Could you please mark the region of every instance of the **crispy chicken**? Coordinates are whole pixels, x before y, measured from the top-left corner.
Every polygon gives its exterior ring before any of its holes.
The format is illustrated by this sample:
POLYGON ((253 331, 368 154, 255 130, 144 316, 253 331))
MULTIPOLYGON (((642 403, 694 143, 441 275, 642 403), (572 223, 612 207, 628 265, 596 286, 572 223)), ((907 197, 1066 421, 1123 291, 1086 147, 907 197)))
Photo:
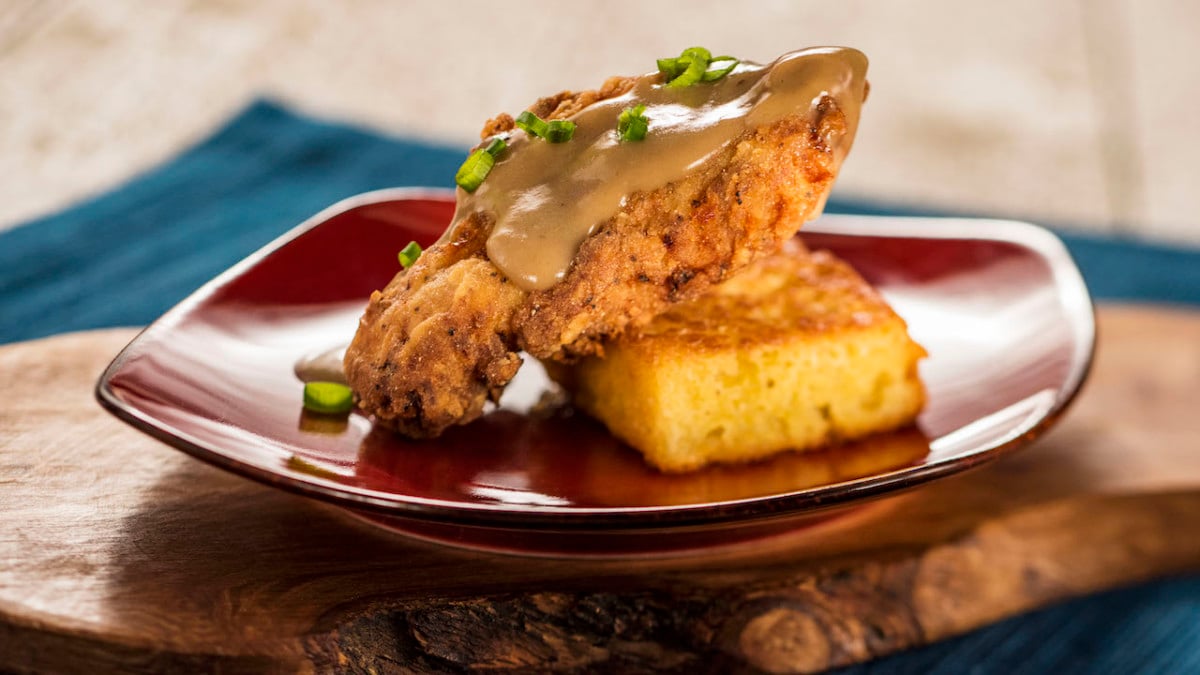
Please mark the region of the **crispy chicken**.
MULTIPOLYGON (((540 359, 569 360, 603 352, 603 343, 632 327, 642 326, 677 302, 694 298, 754 261, 774 252, 805 222, 819 214, 839 166, 835 144, 849 132, 847 119, 832 97, 825 96, 814 107, 749 130, 724 146, 711 161, 679 180, 629 196, 616 214, 595 228, 581 246, 562 280, 545 290, 526 291, 516 285, 488 259, 486 245, 495 215, 479 210, 463 216, 450 232, 380 291, 374 292, 345 359, 346 374, 360 408, 381 423, 413 438, 435 437, 451 425, 464 424, 482 415, 486 401, 496 401, 521 364, 521 349, 540 359)), ((547 120, 567 118, 589 105, 627 92, 632 78, 611 78, 600 90, 561 94, 538 101, 530 110, 547 120)), ((514 129, 513 118, 503 115, 487 122, 482 138, 514 129)))

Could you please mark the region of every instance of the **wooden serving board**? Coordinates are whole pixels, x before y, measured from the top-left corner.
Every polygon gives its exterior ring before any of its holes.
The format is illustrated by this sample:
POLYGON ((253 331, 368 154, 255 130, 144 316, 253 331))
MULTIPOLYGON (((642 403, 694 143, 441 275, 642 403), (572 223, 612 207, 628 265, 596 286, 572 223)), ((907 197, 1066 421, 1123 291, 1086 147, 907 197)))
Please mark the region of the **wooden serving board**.
POLYGON ((135 332, 121 329, 68 335, 0 348, 0 379, 5 391, 0 419, 0 670, 39 671, 167 670, 404 672, 482 667, 504 670, 748 670, 811 672, 938 640, 1059 599, 1200 567, 1200 312, 1102 306, 1098 358, 1086 391, 1058 427, 1034 446, 981 469, 929 485, 834 525, 786 541, 718 554, 651 561, 570 561, 499 556, 448 549, 387 534, 326 506, 229 475, 160 444, 115 420, 94 402, 91 390, 99 372, 135 332))

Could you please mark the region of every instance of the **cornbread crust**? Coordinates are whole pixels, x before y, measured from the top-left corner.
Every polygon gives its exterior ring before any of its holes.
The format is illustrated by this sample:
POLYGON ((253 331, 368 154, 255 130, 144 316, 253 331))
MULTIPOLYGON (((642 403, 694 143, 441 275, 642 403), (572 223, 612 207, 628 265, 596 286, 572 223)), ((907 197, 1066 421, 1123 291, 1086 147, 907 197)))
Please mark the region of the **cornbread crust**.
POLYGON ((910 425, 925 402, 925 393, 917 373, 918 362, 927 353, 908 336, 906 324, 852 267, 825 250, 809 253, 795 239, 777 254, 759 261, 698 299, 677 305, 648 324, 605 346, 605 358, 588 357, 571 368, 551 367, 552 375, 571 391, 575 404, 607 425, 611 432, 642 452, 650 463, 667 472, 689 471, 711 463, 747 462, 784 450, 807 450, 910 425))

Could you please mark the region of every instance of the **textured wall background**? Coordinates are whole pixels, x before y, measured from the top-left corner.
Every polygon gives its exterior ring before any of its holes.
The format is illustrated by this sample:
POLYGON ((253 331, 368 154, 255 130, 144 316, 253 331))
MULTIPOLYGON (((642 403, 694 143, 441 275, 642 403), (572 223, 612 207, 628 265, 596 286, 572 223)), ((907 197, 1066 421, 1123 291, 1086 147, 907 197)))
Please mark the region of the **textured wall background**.
POLYGON ((1200 142, 1200 52, 1192 38, 1200 19, 1200 3, 1126 0, 1014 0, 1004 3, 843 1, 643 2, 635 0, 561 4, 545 11, 507 9, 498 3, 264 0, 157 1, 2 0, 0 15, 0 229, 109 187, 200 138, 255 95, 272 95, 314 113, 351 119, 394 134, 421 136, 466 147, 484 119, 499 111, 517 112, 542 93, 597 85, 606 75, 652 70, 654 59, 697 43, 758 61, 791 49, 816 44, 856 45, 872 58, 872 94, 854 153, 840 180, 839 193, 891 202, 1018 217, 1100 231, 1129 231, 1149 237, 1200 242, 1195 210, 1200 142))

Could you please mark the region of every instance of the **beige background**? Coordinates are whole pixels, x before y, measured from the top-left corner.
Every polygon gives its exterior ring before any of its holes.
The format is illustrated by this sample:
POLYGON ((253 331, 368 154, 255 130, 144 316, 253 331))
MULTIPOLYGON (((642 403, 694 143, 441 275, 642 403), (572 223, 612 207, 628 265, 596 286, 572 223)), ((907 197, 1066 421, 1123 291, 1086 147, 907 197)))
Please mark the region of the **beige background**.
POLYGON ((856 45, 871 57, 872 94, 854 153, 838 185, 840 194, 1072 225, 1096 231, 1129 231, 1148 237, 1200 243, 1195 194, 1200 152, 1200 51, 1195 46, 1200 3, 1122 0, 897 1, 611 2, 536 4, 467 3, 273 0, 71 2, 65 0, 0 0, 0 229, 116 184, 201 137, 255 96, 272 95, 317 114, 355 120, 384 131, 467 145, 484 119, 501 110, 515 113, 543 93, 597 85, 606 75, 651 70, 655 59, 696 43, 758 61, 813 43, 856 45))

